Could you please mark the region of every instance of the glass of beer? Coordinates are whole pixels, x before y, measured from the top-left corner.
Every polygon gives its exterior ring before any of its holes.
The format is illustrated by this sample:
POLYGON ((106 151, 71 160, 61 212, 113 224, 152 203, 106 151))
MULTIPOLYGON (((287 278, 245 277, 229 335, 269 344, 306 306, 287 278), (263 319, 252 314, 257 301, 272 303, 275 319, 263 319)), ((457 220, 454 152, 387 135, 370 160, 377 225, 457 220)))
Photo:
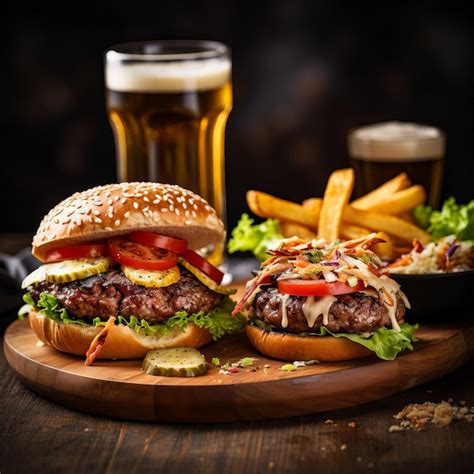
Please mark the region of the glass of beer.
MULTIPOLYGON (((231 63, 230 49, 222 43, 207 41, 182 40, 130 43, 113 46, 105 52, 105 77, 107 112, 114 134, 116 148, 118 181, 152 181, 179 185, 195 192, 207 200, 224 222, 226 218, 224 148, 225 125, 232 106, 231 63)), ((220 263, 223 248, 207 249, 207 256, 215 263, 220 263)))
POLYGON ((402 172, 406 172, 409 176, 413 183, 423 185, 427 193, 428 203, 433 207, 438 207, 440 200, 443 172, 444 167, 445 135, 437 128, 430 126, 412 123, 392 121, 365 126, 351 130, 348 136, 348 147, 351 163, 356 173, 356 194, 360 196, 365 194, 402 172))

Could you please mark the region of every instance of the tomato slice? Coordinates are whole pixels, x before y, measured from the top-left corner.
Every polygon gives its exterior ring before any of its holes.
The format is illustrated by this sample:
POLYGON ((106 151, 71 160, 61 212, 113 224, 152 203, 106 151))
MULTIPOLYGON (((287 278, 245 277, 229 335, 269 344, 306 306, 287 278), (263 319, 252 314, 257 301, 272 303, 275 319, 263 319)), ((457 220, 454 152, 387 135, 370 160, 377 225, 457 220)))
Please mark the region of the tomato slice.
POLYGON ((141 231, 135 231, 128 236, 130 240, 143 245, 150 247, 156 247, 171 251, 177 254, 181 255, 186 251, 187 247, 187 241, 182 239, 175 238, 163 235, 156 233, 141 231))
POLYGON ((107 256, 107 246, 103 244, 85 244, 83 245, 77 245, 57 248, 50 251, 46 257, 46 263, 50 263, 65 260, 84 258, 95 258, 107 256))
POLYGON ((363 290, 365 287, 363 282, 359 279, 356 285, 352 287, 346 283, 340 282, 335 282, 329 283, 324 280, 302 280, 295 279, 291 280, 278 281, 278 288, 280 292, 292 295, 301 296, 315 296, 338 295, 351 293, 363 290))
POLYGON ((116 261, 124 265, 136 268, 148 270, 165 270, 177 264, 177 255, 169 251, 161 249, 149 247, 131 241, 125 238, 117 238, 109 241, 108 246, 110 256, 116 261))
POLYGON ((199 269, 217 283, 221 285, 224 275, 220 270, 198 254, 194 250, 187 249, 182 256, 186 260, 192 265, 199 269))

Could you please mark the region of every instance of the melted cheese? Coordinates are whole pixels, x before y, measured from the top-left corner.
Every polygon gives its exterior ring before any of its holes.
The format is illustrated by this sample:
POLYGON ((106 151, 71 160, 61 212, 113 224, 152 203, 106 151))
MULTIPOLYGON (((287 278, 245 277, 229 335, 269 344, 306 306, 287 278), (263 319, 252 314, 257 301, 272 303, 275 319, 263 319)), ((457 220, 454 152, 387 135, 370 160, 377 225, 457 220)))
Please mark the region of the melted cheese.
POLYGON ((287 307, 287 302, 290 295, 284 293, 281 297, 281 308, 282 316, 281 325, 284 329, 288 326, 287 307))
POLYGON ((326 296, 318 298, 319 297, 309 296, 306 300, 302 307, 304 315, 307 321, 308 326, 312 328, 314 325, 318 317, 322 315, 323 317, 323 325, 327 325, 329 321, 329 310, 331 306, 336 299, 336 297, 332 296, 326 296))
POLYGON ((397 331, 400 331, 400 327, 397 320, 396 315, 398 300, 397 296, 400 295, 408 309, 410 307, 405 295, 400 290, 398 283, 385 275, 378 277, 371 272, 370 271, 363 262, 345 255, 344 257, 347 261, 358 269, 345 270, 350 273, 366 282, 366 286, 370 286, 379 292, 383 288, 390 296, 394 304, 390 304, 385 297, 384 300, 384 305, 387 309, 392 328, 397 331))

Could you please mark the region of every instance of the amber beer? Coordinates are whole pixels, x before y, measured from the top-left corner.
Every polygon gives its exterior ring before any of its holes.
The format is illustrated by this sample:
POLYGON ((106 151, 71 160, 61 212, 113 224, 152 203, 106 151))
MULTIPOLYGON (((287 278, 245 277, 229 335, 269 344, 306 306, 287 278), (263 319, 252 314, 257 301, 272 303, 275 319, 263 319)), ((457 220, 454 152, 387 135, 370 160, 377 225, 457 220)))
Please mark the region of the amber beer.
POLYGON ((398 122, 393 121, 370 125, 355 129, 350 132, 348 138, 348 147, 352 165, 356 172, 356 195, 361 196, 402 172, 406 172, 413 183, 424 185, 427 192, 428 201, 431 206, 435 207, 439 206, 444 165, 445 137, 441 131, 434 127, 412 123, 398 122))
POLYGON ((229 50, 222 43, 199 41, 167 41, 154 43, 133 43, 112 48, 106 52, 106 67, 105 71, 107 110, 114 134, 116 146, 118 180, 123 181, 153 181, 180 185, 201 195, 215 208, 221 219, 225 220, 224 133, 227 119, 232 107, 231 62, 229 50))

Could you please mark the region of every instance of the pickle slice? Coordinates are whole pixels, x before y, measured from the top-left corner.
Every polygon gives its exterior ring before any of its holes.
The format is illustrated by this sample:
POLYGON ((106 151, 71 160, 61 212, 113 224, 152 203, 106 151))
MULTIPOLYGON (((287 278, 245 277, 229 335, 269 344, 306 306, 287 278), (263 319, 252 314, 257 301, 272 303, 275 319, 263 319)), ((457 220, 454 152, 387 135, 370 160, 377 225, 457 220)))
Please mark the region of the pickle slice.
POLYGON ((66 260, 44 265, 45 269, 46 280, 57 283, 64 283, 82 279, 105 272, 109 269, 110 261, 106 256, 94 259, 84 259, 66 260))
POLYGON ((180 258, 179 261, 181 265, 182 265, 189 271, 202 283, 207 287, 213 291, 220 294, 227 295, 235 294, 237 290, 224 286, 218 284, 204 273, 200 270, 189 263, 189 262, 182 258, 180 258))
POLYGON ((22 289, 45 280, 58 283, 64 283, 86 278, 97 274, 105 272, 109 269, 110 261, 108 258, 103 257, 95 259, 86 259, 68 260, 42 265, 27 276, 22 283, 22 289))
POLYGON ((144 359, 142 366, 143 371, 149 375, 175 377, 192 377, 204 374, 207 369, 204 355, 194 348, 190 347, 180 347, 178 348, 166 348, 154 350, 147 353, 144 359))
POLYGON ((158 271, 152 271, 125 266, 122 266, 122 270, 128 279, 137 284, 147 287, 164 287, 169 286, 175 283, 179 280, 180 276, 179 268, 176 266, 170 268, 166 270, 158 271))

